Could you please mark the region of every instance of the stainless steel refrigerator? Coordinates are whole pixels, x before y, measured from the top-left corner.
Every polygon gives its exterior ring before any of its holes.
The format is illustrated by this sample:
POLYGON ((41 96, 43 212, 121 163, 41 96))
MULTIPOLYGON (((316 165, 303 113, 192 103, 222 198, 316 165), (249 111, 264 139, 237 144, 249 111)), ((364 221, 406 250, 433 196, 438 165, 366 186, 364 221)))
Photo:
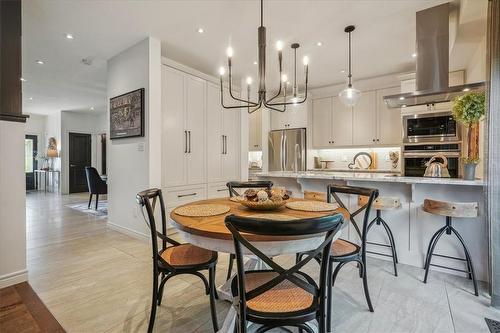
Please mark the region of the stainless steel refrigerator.
POLYGON ((269 132, 268 148, 269 171, 292 171, 294 172, 306 170, 306 128, 296 128, 298 129, 274 130, 269 132))

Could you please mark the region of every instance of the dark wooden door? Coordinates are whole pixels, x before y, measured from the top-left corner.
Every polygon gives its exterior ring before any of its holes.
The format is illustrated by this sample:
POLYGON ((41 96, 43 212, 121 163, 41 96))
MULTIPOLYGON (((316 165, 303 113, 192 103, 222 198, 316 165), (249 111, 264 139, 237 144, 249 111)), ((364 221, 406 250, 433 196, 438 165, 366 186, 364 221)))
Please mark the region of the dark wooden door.
POLYGON ((26 190, 35 190, 35 179, 34 172, 37 168, 37 159, 36 161, 38 139, 36 135, 25 135, 25 164, 26 186, 26 190))
POLYGON ((69 193, 88 192, 88 188, 85 171, 85 166, 91 166, 91 134, 73 133, 69 133, 69 193))

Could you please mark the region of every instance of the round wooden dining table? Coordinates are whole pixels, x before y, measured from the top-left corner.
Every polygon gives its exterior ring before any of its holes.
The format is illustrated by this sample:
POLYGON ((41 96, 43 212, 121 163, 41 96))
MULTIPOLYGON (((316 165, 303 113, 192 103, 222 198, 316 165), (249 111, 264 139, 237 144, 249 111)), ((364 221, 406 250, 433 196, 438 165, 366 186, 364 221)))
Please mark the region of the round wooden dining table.
MULTIPOLYGON (((348 211, 339 207, 332 211, 317 212, 293 210, 285 206, 273 211, 263 211, 251 210, 239 203, 228 198, 218 198, 198 201, 177 207, 170 214, 174 226, 185 241, 197 246, 214 251, 228 253, 234 253, 234 245, 231 233, 225 225, 225 217, 232 214, 240 216, 281 220, 292 223, 294 219, 313 218, 338 213, 344 214, 344 221, 348 221, 349 217, 348 211), (179 207, 199 204, 211 204, 224 205, 230 208, 227 213, 204 217, 194 217, 178 215, 175 211, 179 207)), ((268 256, 273 257, 280 255, 293 254, 314 250, 324 239, 324 235, 284 236, 272 236, 253 234, 244 235, 251 243, 268 256)), ((219 332, 233 332, 236 314, 232 306, 219 332)), ((245 264, 245 270, 261 269, 265 267, 261 261, 249 256, 245 264)), ((218 289, 219 297, 231 301, 232 297, 230 290, 230 280, 218 289)), ((291 198, 287 201, 311 201, 297 198, 291 198)), ((244 254, 253 254, 243 247, 244 254)), ((335 238, 341 236, 339 231, 335 238)))

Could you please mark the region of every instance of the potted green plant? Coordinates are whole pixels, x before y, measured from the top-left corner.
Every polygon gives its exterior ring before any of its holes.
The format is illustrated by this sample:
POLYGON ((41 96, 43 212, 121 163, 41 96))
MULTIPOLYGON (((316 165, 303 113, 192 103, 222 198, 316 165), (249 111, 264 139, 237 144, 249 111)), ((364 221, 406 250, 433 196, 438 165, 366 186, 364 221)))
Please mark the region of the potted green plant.
POLYGON ((469 92, 455 98, 453 101, 453 115, 456 121, 464 124, 467 129, 467 154, 462 159, 464 166, 464 179, 469 180, 474 180, 476 167, 480 160, 479 157, 479 122, 485 114, 485 92, 469 92))

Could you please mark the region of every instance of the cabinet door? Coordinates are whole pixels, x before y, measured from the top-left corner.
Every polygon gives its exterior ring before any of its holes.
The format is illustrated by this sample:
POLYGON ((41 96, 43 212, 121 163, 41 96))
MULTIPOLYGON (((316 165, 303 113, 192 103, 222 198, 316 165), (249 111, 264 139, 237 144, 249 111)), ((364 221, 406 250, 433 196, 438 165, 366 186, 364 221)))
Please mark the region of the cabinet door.
POLYGON ((185 104, 184 85, 184 74, 166 66, 162 66, 162 106, 163 148, 163 182, 165 187, 184 185, 187 183, 187 178, 185 158, 187 147, 187 138, 185 130, 184 113, 185 104))
POLYGON ((222 107, 220 101, 220 88, 217 86, 208 82, 207 87, 207 155, 207 174, 208 182, 219 182, 224 180, 222 172, 222 155, 223 151, 222 126, 222 107))
POLYGON ((285 128, 307 128, 307 102, 303 102, 305 103, 295 105, 287 106, 287 110, 284 112, 284 116, 287 118, 286 125, 290 125, 285 128))
POLYGON ((379 90, 376 92, 377 104, 377 144, 389 145, 393 144, 398 146, 402 144, 402 121, 400 109, 389 109, 383 99, 384 96, 396 94, 400 91, 400 87, 395 87, 379 90))
POLYGON ((223 133, 225 136, 225 152, 222 157, 222 171, 224 180, 240 180, 240 109, 229 109, 222 111, 223 116, 223 133))
POLYGON ((185 84, 186 122, 186 129, 188 132, 188 151, 187 156, 188 184, 197 184, 206 182, 205 161, 206 148, 205 135, 205 114, 206 100, 205 96, 206 88, 206 81, 186 74, 185 84))
POLYGON ((312 144, 313 148, 322 148, 329 147, 332 140, 332 115, 333 111, 332 98, 328 97, 328 98, 315 99, 312 103, 312 144))
POLYGON ((288 111, 284 112, 280 112, 271 110, 269 110, 270 114, 270 122, 271 130, 275 130, 286 129, 285 125, 288 124, 288 120, 286 116, 288 112, 288 111))
POLYGON ((376 103, 376 95, 375 91, 370 91, 366 92, 363 92, 357 104, 353 109, 353 145, 372 145, 376 143, 376 114, 377 110, 376 103))
POLYGON ((333 97, 333 116, 332 118, 333 122, 332 126, 333 132, 332 131, 333 142, 334 146, 347 146, 352 145, 353 139, 353 128, 352 124, 353 114, 352 108, 344 105, 338 97, 333 97))

